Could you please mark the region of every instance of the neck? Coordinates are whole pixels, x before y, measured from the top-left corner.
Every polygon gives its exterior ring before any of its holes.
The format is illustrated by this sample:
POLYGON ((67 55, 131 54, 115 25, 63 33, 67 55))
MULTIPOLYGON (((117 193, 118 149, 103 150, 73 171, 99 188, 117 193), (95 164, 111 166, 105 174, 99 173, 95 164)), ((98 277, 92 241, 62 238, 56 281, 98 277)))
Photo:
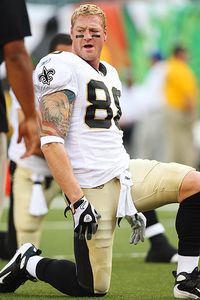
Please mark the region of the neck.
POLYGON ((87 61, 86 59, 86 62, 92 66, 92 67, 98 71, 99 69, 99 60, 97 61, 87 61))
POLYGON ((80 57, 87 62, 90 66, 97 70, 99 69, 100 59, 98 58, 92 60, 88 60, 83 57, 80 57))
POLYGON ((83 58, 83 57, 78 55, 74 50, 75 49, 72 49, 72 53, 78 56, 85 61, 91 66, 98 71, 99 69, 100 59, 98 58, 94 60, 87 60, 83 58))

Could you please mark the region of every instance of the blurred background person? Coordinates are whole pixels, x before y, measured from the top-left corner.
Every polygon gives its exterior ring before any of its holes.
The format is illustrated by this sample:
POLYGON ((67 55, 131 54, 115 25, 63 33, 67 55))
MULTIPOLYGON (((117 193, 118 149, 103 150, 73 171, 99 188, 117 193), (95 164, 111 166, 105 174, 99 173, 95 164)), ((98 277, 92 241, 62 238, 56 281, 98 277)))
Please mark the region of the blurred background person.
MULTIPOLYGON (((133 75, 130 69, 127 69, 125 73, 122 89, 122 95, 120 101, 122 111, 122 115, 120 121, 120 125, 124 133, 124 144, 128 153, 133 157, 155 159, 159 157, 164 159, 163 154, 164 149, 163 124, 163 105, 164 101, 163 96, 163 83, 166 72, 166 65, 160 52, 154 52, 150 58, 150 68, 144 82, 139 85, 134 84, 133 75)), ((145 258, 145 262, 163 262, 167 263, 172 262, 177 262, 177 249, 170 244, 166 235, 164 226, 159 222, 157 214, 155 210, 154 210, 143 213, 147 219, 145 236, 149 241, 150 247, 145 258)))
MULTIPOLYGON (((16 132, 17 134, 17 123, 19 124, 23 119, 23 114, 13 94, 12 96, 12 123, 14 128, 14 132, 12 136, 8 152, 10 160, 16 164, 16 169, 13 178, 14 219, 14 223, 16 230, 17 241, 18 247, 26 242, 30 242, 39 246, 42 232, 42 225, 44 221, 44 216, 48 213, 48 208, 53 199, 60 193, 60 189, 52 177, 49 169, 40 148, 40 141, 38 135, 38 148, 34 155, 22 160, 20 155, 24 146, 23 143, 19 144, 16 143, 17 139, 16 132), (23 189, 23 195, 20 193, 23 189)), ((60 33, 54 36, 51 41, 50 44, 49 52, 60 51, 71 51, 71 39, 69 35, 60 33)))
MULTIPOLYGON (((33 155, 27 158, 21 159, 25 146, 23 141, 19 144, 17 143, 18 135, 18 128, 20 123, 23 122, 24 116, 22 109, 13 92, 10 92, 11 98, 10 121, 13 131, 8 151, 10 162, 11 186, 10 198, 8 216, 8 232, 0 232, 0 257, 3 259, 8 259, 12 257, 18 247, 27 242, 36 243, 39 247, 42 233, 42 226, 50 204, 54 198, 56 196, 61 192, 60 189, 53 179, 47 165, 40 148, 40 140, 38 134, 38 146, 33 155)), ((59 33, 54 36, 51 41, 49 47, 49 52, 58 51, 71 51, 71 40, 70 35, 59 33)))
MULTIPOLYGON (((33 155, 23 159, 21 159, 21 155, 23 152, 25 147, 24 142, 17 143, 19 123, 23 121, 24 115, 20 106, 12 90, 10 93, 12 102, 10 114, 11 115, 10 119, 13 131, 8 151, 11 166, 15 165, 14 175, 12 173, 12 186, 11 197, 13 197, 10 202, 12 203, 14 215, 14 225, 16 233, 17 248, 24 243, 29 242, 37 244, 39 247, 42 230, 42 226, 45 216, 48 212, 49 205, 54 198, 60 191, 60 189, 52 177, 49 169, 40 148, 39 134, 38 137, 38 146, 33 155)), ((11 239, 15 239, 13 235, 11 239)), ((11 251, 10 247, 8 251, 11 251)))
POLYGON ((49 52, 60 51, 64 51, 71 52, 72 46, 72 42, 71 38, 69 34, 62 33, 58 33, 51 39, 49 47, 49 52))
POLYGON ((188 63, 188 51, 182 46, 177 46, 173 49, 171 57, 167 60, 167 71, 164 91, 165 89, 166 104, 165 113, 166 135, 165 134, 166 142, 166 149, 167 161, 172 161, 196 167, 198 166, 198 157, 194 139, 194 132, 193 130, 197 114, 197 84, 195 76, 188 63))
POLYGON ((155 159, 159 161, 166 162, 166 156, 165 151, 166 147, 164 125, 164 109, 165 101, 164 88, 164 84, 166 79, 167 65, 161 52, 159 51, 154 51, 149 57, 149 69, 143 82, 142 86, 144 95, 141 101, 141 105, 145 106, 145 110, 139 121, 136 126, 134 134, 132 137, 132 147, 131 152, 133 152, 135 157, 146 159, 155 159))
MULTIPOLYGON (((38 132, 34 102, 34 95, 32 79, 32 64, 30 58, 24 45, 24 38, 31 35, 28 16, 24 0, 19 0, 16 7, 16 1, 12 0, 2 0, 0 3, 1 18, 0 19, 0 65, 5 62, 9 83, 18 97, 24 111, 25 118, 19 129, 19 140, 24 136, 27 147, 22 155, 30 155, 36 146, 36 137, 38 132), (24 78, 26 78, 26 84, 24 84, 24 78)), ((0 217, 3 211, 5 196, 5 180, 7 157, 7 138, 8 126, 6 112, 6 107, 2 84, 0 81, 0 217)), ((4 233, 0 234, 0 249, 1 247, 1 240, 4 240, 4 233)))

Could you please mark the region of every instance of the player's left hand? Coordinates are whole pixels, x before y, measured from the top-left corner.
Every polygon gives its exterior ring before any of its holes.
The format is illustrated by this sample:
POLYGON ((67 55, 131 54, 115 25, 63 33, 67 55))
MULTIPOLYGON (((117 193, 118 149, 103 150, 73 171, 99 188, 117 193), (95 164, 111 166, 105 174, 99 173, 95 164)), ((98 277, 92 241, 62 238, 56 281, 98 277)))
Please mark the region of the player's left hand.
POLYGON ((130 244, 134 244, 135 245, 140 241, 144 242, 145 234, 146 222, 146 218, 142 213, 138 212, 132 216, 125 216, 126 219, 131 226, 132 230, 132 232, 130 238, 130 244))

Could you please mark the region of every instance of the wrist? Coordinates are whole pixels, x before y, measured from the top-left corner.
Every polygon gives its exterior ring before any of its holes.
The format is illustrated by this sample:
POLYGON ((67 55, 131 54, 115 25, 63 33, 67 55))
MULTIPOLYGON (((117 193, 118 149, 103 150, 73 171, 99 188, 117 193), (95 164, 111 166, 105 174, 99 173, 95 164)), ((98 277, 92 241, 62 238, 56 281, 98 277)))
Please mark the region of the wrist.
POLYGON ((68 205, 65 209, 64 212, 64 216, 67 217, 67 213, 70 209, 73 215, 74 213, 75 215, 75 213, 77 209, 83 202, 87 200, 84 195, 76 201, 72 202, 71 203, 66 195, 65 193, 64 195, 68 203, 68 205))
POLYGON ((24 113, 26 121, 27 120, 32 120, 37 121, 37 114, 35 109, 33 110, 31 110, 26 113, 24 113))
POLYGON ((70 204, 70 207, 74 207, 72 208, 77 209, 84 200, 86 200, 85 196, 84 195, 76 201, 70 204))
POLYGON ((74 195, 74 197, 70 197, 70 199, 64 192, 65 199, 66 199, 69 206, 71 206, 72 204, 72 206, 76 203, 81 200, 85 197, 84 195, 75 197, 74 195))

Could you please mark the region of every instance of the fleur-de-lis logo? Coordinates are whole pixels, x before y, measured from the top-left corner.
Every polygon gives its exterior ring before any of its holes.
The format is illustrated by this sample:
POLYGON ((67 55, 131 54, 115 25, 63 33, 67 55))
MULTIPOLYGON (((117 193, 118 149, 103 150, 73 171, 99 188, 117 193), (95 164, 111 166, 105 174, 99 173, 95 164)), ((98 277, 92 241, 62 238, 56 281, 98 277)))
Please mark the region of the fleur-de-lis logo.
POLYGON ((53 79, 53 76, 51 76, 55 74, 55 70, 51 68, 52 69, 46 69, 46 68, 44 65, 42 73, 38 75, 38 77, 39 81, 40 81, 44 84, 50 85, 50 83, 53 79))

